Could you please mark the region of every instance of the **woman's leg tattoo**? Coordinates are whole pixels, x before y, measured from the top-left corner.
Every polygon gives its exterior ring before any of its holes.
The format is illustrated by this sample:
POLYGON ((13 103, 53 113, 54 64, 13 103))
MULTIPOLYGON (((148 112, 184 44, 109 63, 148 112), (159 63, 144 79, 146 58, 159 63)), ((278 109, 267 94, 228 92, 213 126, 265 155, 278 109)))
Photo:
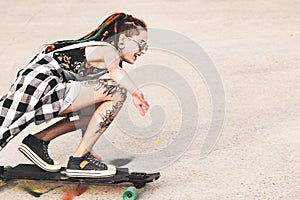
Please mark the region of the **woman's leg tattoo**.
POLYGON ((98 93, 98 96, 107 97, 101 102, 99 102, 100 104, 94 112, 92 117, 89 123, 86 131, 76 151, 73 156, 77 157, 81 157, 86 153, 91 151, 94 145, 100 137, 109 126, 116 116, 122 107, 126 99, 126 90, 118 85, 117 83, 112 80, 100 80, 99 83, 95 89, 95 92, 99 92, 98 93))
POLYGON ((112 108, 105 111, 105 113, 101 113, 101 111, 99 114, 102 120, 103 121, 99 122, 97 131, 94 133, 99 134, 101 134, 106 130, 117 115, 121 109, 125 101, 127 96, 126 93, 127 93, 125 89, 120 87, 117 83, 112 81, 108 79, 104 79, 99 82, 99 86, 95 89, 98 90, 101 88, 104 89, 103 95, 110 96, 112 97, 112 108))

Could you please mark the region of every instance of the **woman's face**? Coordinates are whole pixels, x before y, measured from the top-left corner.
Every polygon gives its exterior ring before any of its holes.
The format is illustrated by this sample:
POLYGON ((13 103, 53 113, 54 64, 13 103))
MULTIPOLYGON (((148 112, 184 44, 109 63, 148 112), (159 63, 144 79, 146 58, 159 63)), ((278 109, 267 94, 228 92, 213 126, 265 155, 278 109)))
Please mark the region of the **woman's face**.
POLYGON ((148 47, 147 44, 147 31, 141 29, 139 35, 134 35, 130 37, 126 37, 124 34, 123 37, 119 39, 122 40, 121 43, 123 42, 123 47, 124 47, 121 51, 121 55, 120 55, 122 60, 131 64, 134 64, 138 57, 145 53, 148 47))

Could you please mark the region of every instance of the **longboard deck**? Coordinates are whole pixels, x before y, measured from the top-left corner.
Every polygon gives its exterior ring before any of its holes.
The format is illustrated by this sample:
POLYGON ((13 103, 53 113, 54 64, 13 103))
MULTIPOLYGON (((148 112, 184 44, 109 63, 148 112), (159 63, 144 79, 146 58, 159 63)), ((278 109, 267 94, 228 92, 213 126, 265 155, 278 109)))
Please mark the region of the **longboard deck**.
POLYGON ((76 183, 80 183, 98 185, 102 185, 117 184, 126 183, 131 184, 138 188, 144 187, 146 183, 152 182, 156 180, 160 177, 160 173, 150 173, 150 174, 138 172, 132 172, 130 173, 128 168, 117 168, 117 171, 115 175, 111 177, 101 178, 77 178, 69 177, 64 173, 66 168, 61 168, 61 170, 57 172, 48 172, 41 169, 35 165, 29 164, 20 164, 15 167, 11 168, 6 168, 3 166, 0 167, 0 177, 3 179, 26 180, 34 180, 52 182, 76 183))

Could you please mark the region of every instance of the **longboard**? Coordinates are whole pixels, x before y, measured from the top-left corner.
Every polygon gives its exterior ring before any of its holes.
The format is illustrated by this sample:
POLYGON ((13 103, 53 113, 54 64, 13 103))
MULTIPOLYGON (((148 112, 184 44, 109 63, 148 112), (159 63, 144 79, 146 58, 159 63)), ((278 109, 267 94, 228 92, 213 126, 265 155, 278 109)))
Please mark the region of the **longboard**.
POLYGON ((108 185, 127 184, 131 185, 123 194, 123 200, 135 200, 137 197, 139 188, 143 188, 146 184, 152 182, 160 178, 160 173, 153 173, 133 172, 129 172, 129 168, 117 168, 117 171, 115 175, 111 177, 99 178, 81 178, 68 177, 65 173, 65 168, 61 168, 59 172, 48 172, 41 169, 35 165, 29 164, 20 164, 14 167, 8 167, 0 166, 0 178, 3 180, 33 180, 50 182, 73 183, 78 183, 96 185, 108 185))

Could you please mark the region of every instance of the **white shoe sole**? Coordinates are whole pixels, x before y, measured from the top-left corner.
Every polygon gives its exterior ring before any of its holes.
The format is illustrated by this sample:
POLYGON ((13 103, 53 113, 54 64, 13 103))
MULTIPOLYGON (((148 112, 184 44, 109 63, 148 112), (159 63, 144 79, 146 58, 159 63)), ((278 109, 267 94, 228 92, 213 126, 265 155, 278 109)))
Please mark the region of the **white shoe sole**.
POLYGON ((116 168, 110 168, 106 170, 78 170, 66 169, 66 175, 69 177, 73 177, 90 178, 102 178, 111 177, 115 175, 116 173, 116 168))
POLYGON ((60 170, 61 169, 61 165, 57 162, 54 161, 54 165, 51 165, 42 160, 39 156, 30 149, 27 145, 23 144, 21 144, 18 149, 19 149, 20 153, 21 152, 30 160, 35 164, 41 168, 42 169, 46 171, 52 172, 56 172, 60 170))

